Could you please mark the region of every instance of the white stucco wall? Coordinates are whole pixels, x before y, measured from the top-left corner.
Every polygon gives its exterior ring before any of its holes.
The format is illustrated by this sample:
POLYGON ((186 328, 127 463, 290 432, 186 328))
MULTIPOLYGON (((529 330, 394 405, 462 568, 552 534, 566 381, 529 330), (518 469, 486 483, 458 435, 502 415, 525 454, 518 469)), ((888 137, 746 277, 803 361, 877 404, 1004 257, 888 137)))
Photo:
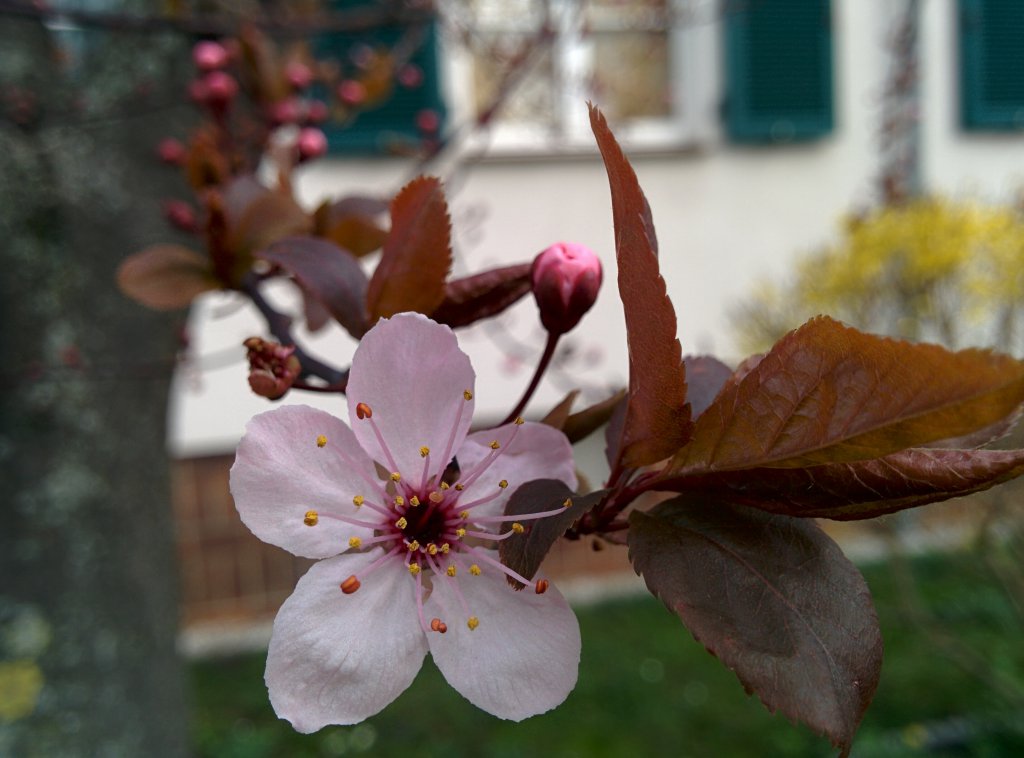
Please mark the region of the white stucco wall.
MULTIPOLYGON (((792 258, 829 240, 840 214, 872 201, 880 97, 887 65, 886 46, 894 4, 887 0, 834 0, 836 129, 826 140, 787 146, 739 147, 725 143, 715 127, 720 99, 718 29, 711 25, 702 34, 699 107, 708 130, 689 150, 651 154, 630 150, 635 168, 652 207, 661 249, 661 267, 679 319, 679 336, 684 352, 712 352, 726 359, 738 359, 727 322, 728 313, 762 276, 783 277, 792 258)), ((527 260, 553 241, 566 240, 587 244, 600 254, 606 265, 606 284, 600 301, 574 337, 592 363, 579 376, 592 388, 623 382, 627 374, 624 327, 616 292, 610 201, 605 173, 596 152, 582 156, 537 155, 498 159, 475 158, 465 164, 449 187, 459 272, 471 272, 493 265, 527 260)), ((1005 199, 1024 185, 1024 136, 964 135, 957 122, 955 1, 924 0, 922 23, 922 175, 929 190, 1005 199)), ((224 369, 182 372, 172 408, 171 449, 178 454, 229 450, 235 444, 248 417, 271 405, 246 393, 246 365, 240 359, 224 369)), ((477 368, 479 408, 495 420, 508 409, 528 380, 533 365, 509 361, 491 329, 472 329, 462 339, 477 368)), ((312 204, 323 195, 373 191, 393 194, 409 176, 407 163, 385 160, 327 161, 309 169, 300 182, 301 199, 312 204)), ((261 330, 248 308, 215 320, 209 316, 224 304, 215 297, 198 305, 192 324, 199 353, 236 349, 243 338, 261 330)), ((510 332, 538 352, 542 346, 532 301, 517 306, 507 321, 510 332)), ((312 343, 315 351, 343 363, 352 343, 338 335, 312 343)), ((565 393, 566 387, 549 380, 529 410, 538 415, 565 393)), ((294 399, 342 411, 339 399, 297 395, 294 399)))

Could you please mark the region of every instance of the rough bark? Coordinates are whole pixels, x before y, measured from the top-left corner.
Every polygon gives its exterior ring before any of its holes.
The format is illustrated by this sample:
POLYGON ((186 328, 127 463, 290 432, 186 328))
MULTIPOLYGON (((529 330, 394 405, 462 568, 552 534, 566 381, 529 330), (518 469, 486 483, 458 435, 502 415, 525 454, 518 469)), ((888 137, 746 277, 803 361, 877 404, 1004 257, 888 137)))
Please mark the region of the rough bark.
POLYGON ((184 680, 175 648, 177 618, 176 577, 164 431, 166 402, 179 318, 149 313, 124 298, 114 287, 115 268, 127 253, 168 235, 159 216, 159 198, 167 183, 152 157, 156 140, 181 113, 174 109, 148 113, 153 102, 175 103, 178 91, 169 67, 188 70, 184 41, 150 35, 140 40, 114 34, 85 42, 85 57, 69 66, 53 53, 53 36, 35 22, 0 18, 0 315, 0 480, 4 488, 0 517, 0 701, 0 754, 24 756, 172 756, 188 754, 184 680), (27 92, 35 105, 27 109, 15 101, 27 92), (152 89, 140 96, 143 81, 152 89))

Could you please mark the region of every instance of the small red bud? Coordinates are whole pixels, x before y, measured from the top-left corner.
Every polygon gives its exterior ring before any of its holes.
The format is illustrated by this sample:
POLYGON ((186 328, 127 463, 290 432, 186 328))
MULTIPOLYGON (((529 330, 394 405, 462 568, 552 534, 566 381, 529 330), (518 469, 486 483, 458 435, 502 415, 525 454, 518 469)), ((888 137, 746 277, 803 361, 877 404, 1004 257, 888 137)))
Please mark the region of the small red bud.
POLYGON ((287 98, 274 102, 269 107, 269 114, 271 122, 276 125, 294 123, 298 122, 301 116, 301 110, 299 101, 295 98, 287 98))
POLYGON ((365 101, 367 95, 365 86, 361 82, 354 80, 348 79, 342 81, 338 86, 336 91, 339 99, 343 104, 350 106, 358 105, 365 101))
POLYGON ((320 124, 327 120, 329 114, 329 110, 327 106, 323 101, 317 100, 312 100, 308 102, 306 112, 306 120, 312 124, 320 124))
POLYGON ((199 70, 207 72, 223 68, 228 63, 229 57, 228 52, 224 46, 217 42, 211 41, 200 41, 193 47, 192 54, 194 63, 199 70))
POLYGON ((533 262, 531 273, 533 293, 540 311, 541 322, 548 331, 555 334, 560 334, 570 331, 595 302, 602 279, 602 270, 600 261, 596 254, 584 246, 572 243, 556 243, 539 254, 533 262))
POLYGON ((195 232, 197 229, 196 214, 194 209, 189 203, 179 200, 166 200, 163 205, 163 209, 165 217, 171 224, 177 228, 187 232, 195 232))
POLYGON ((238 91, 238 84, 232 76, 220 70, 209 73, 203 80, 206 90, 206 102, 212 105, 224 106, 229 103, 236 95, 238 91))
POLYGON ((254 393, 272 400, 278 399, 287 393, 301 372, 301 364, 294 354, 295 346, 286 346, 256 337, 252 337, 245 340, 243 344, 247 349, 247 358, 250 365, 249 384, 254 393))
POLYGON ((398 71, 397 78, 400 85, 407 88, 414 88, 419 86, 423 81, 424 76, 422 70, 417 66, 413 64, 407 64, 398 71))
POLYGON ((311 68, 301 61, 292 61, 287 64, 285 71, 286 78, 291 86, 297 90, 303 90, 311 84, 314 78, 314 74, 311 68))
POLYGON ((309 127, 301 129, 297 141, 297 146, 300 160, 307 160, 319 157, 326 153, 328 146, 327 139, 323 131, 314 127, 309 127))
POLYGON ((424 109, 417 113, 415 119, 418 129, 422 132, 430 134, 434 133, 440 128, 440 116, 436 111, 429 109, 424 109))
POLYGON ((159 157, 162 162, 171 165, 180 165, 184 159, 186 154, 186 148, 179 140, 172 138, 165 138, 158 144, 157 151, 159 157))

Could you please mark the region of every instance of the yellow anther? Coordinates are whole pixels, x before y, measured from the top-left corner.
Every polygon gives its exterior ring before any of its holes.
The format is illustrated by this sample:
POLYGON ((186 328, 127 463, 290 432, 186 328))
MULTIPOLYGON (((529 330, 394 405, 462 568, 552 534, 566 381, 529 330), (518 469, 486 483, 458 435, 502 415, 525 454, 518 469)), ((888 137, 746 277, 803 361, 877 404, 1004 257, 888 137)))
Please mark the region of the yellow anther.
POLYGON ((496 439, 489 444, 489 447, 493 450, 497 450, 500 448, 500 444, 496 439))
POLYGON ((449 577, 455 577, 457 573, 456 565, 452 564, 447 567, 446 572, 449 577))
POLYGON ((411 575, 415 576, 420 573, 421 569, 419 563, 409 563, 408 566, 408 570, 411 575))
POLYGON ((476 564, 471 564, 469 568, 470 574, 474 576, 478 576, 481 575, 481 571, 480 567, 476 564))
POLYGON ((442 502, 444 496, 440 492, 436 491, 432 491, 428 497, 430 501, 436 504, 442 502))
POLYGON ((348 542, 350 548, 355 549, 359 549, 362 545, 362 540, 358 537, 351 537, 348 542))
POLYGON ((450 550, 450 546, 449 543, 443 543, 440 548, 441 553, 444 554, 448 554, 450 550))
POLYGON ((464 511, 459 512, 459 518, 464 519, 464 520, 469 518, 469 511, 467 510, 462 510, 464 511))
POLYGON ((432 556, 438 554, 438 547, 435 543, 430 543, 427 548, 427 552, 432 556))
POLYGON ((455 530, 455 533, 458 538, 463 538, 466 534, 466 529, 464 528, 459 528, 455 530))
POLYGON ((517 425, 522 425, 525 423, 523 418, 521 417, 517 417, 513 422, 517 425))
POLYGON ((410 552, 414 552, 420 548, 420 545, 416 539, 408 543, 407 548, 410 552))
POLYGON ((517 534, 524 534, 525 530, 524 526, 518 522, 513 522, 511 526, 513 532, 517 534))
POLYGON ((572 499, 567 497, 563 502, 563 504, 562 504, 564 508, 568 508, 572 506, 572 499))
POLYGON ((473 399, 473 393, 469 390, 465 390, 463 394, 465 401, 469 401, 473 399))
POLYGON ((391 472, 390 477, 391 481, 396 482, 400 481, 401 479, 401 474, 398 472, 391 472))
POLYGON ((409 503, 410 506, 415 507, 420 505, 420 501, 418 497, 414 495, 410 498, 409 503))
POLYGON ((321 448, 325 447, 328 441, 328 439, 325 435, 321 434, 321 435, 317 436, 316 441, 317 447, 321 448))
POLYGON ((408 525, 407 521, 403 516, 395 522, 395 527, 399 529, 405 529, 408 525))
POLYGON ((308 510, 305 514, 303 520, 304 524, 311 527, 317 525, 318 521, 318 512, 315 510, 308 510))
POLYGON ((396 496, 394 499, 394 504, 399 507, 404 505, 405 503, 404 497, 400 496, 396 496))
POLYGON ((358 507, 362 506, 365 501, 365 497, 361 495, 357 495, 353 497, 353 502, 354 506, 358 507))
POLYGON ((440 487, 440 488, 443 491, 447 490, 451 487, 450 486, 447 482, 441 482, 440 487))
POLYGON ((464 485, 460 483, 456 483, 453 488, 457 491, 461 491, 460 492, 464 490, 464 485))
POLYGON ((479 625, 479 619, 474 616, 470 616, 467 621, 467 625, 470 630, 475 630, 479 625))
POLYGON ((421 456, 421 457, 425 458, 429 455, 430 451, 429 447, 425 446, 422 446, 419 451, 421 456))
POLYGON ((498 484, 499 488, 504 489, 508 487, 508 481, 504 479, 501 479, 498 484))

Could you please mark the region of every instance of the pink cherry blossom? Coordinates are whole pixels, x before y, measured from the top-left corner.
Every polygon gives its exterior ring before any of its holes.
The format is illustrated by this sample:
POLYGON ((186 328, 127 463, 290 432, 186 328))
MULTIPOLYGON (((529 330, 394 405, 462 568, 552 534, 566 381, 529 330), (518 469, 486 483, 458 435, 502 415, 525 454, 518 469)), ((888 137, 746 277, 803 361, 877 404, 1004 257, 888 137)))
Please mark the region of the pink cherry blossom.
POLYGON ((571 448, 563 434, 545 425, 521 422, 468 434, 474 406, 474 372, 451 330, 417 314, 399 314, 378 324, 365 335, 353 358, 347 394, 351 427, 325 412, 302 406, 287 406, 256 416, 249 424, 231 472, 231 489, 241 518, 258 537, 301 556, 319 558, 278 612, 268 654, 266 680, 274 710, 301 732, 313 732, 329 724, 354 724, 380 711, 411 684, 428 650, 448 682, 475 705, 501 718, 521 720, 560 705, 576 683, 580 649, 579 626, 565 599, 546 579, 527 580, 501 564, 494 543, 524 530, 526 517, 503 516, 510 495, 525 481, 548 477, 576 487, 571 448), (509 575, 528 585, 518 593, 505 581, 509 575))

